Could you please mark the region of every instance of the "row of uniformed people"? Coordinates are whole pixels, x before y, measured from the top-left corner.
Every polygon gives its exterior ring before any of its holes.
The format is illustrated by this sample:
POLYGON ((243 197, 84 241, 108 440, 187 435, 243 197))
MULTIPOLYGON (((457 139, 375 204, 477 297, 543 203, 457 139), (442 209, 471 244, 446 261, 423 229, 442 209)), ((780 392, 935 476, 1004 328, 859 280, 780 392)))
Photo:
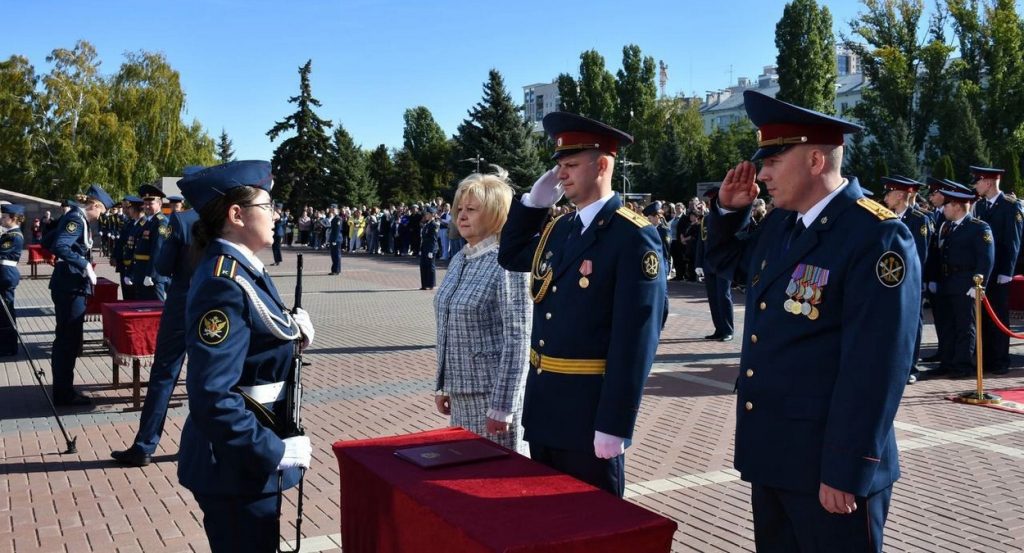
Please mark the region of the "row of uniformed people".
POLYGON ((21 230, 21 225, 24 221, 24 207, 16 204, 5 204, 0 207, 0 299, 6 307, 6 311, 0 310, 0 357, 16 355, 18 350, 15 309, 15 290, 21 280, 18 264, 24 245, 24 237, 21 230))
POLYGON ((123 203, 130 220, 121 229, 111 260, 120 276, 123 298, 131 300, 157 300, 164 301, 166 297, 166 289, 169 279, 156 270, 155 263, 164 242, 170 234, 169 218, 161 212, 164 194, 159 188, 149 184, 145 184, 140 187, 138 197, 132 196, 126 197, 123 203))

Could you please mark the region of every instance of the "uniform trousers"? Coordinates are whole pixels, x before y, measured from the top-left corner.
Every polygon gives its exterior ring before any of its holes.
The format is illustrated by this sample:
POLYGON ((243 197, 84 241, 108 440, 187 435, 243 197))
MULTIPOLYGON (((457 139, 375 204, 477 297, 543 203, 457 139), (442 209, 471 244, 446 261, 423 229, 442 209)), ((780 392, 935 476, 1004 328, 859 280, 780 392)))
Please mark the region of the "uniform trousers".
POLYGON ((976 328, 974 299, 966 295, 967 294, 937 295, 935 303, 943 316, 936 322, 944 328, 940 333, 939 353, 940 357, 940 370, 950 371, 958 373, 968 373, 975 370, 976 362, 975 356, 976 336, 976 328))
POLYGON ((489 408, 489 393, 451 393, 450 398, 451 414, 451 425, 460 426, 507 448, 516 451, 522 437, 521 416, 521 405, 513 414, 513 419, 509 424, 509 431, 501 434, 486 434, 486 428, 487 412, 489 408))
POLYGON ((248 496, 235 496, 209 495, 193 493, 204 515, 203 522, 212 553, 269 553, 277 551, 280 541, 280 523, 277 513, 278 494, 274 493, 248 496))
POLYGON ((121 286, 122 298, 127 301, 132 301, 136 299, 136 292, 134 284, 131 285, 127 284, 122 278, 121 286))
POLYGON ((716 274, 705 272, 705 285, 715 332, 718 336, 732 335, 734 331, 734 311, 731 293, 731 280, 719 278, 716 274))
POLYGON ((330 245, 331 269, 330 273, 340 273, 341 265, 341 245, 338 241, 330 245))
POLYGON ((621 498, 624 494, 625 485, 624 466, 624 454, 610 459, 601 459, 596 457, 592 449, 580 451, 559 449, 530 442, 530 455, 533 460, 560 471, 615 495, 621 498))
POLYGON ((282 260, 281 245, 282 241, 282 237, 275 234, 273 238, 272 248, 273 258, 275 263, 280 263, 282 260))
POLYGON ((883 532, 891 497, 891 486, 866 497, 856 497, 857 510, 850 514, 831 514, 821 506, 817 493, 795 492, 751 483, 751 498, 754 521, 755 546, 758 553, 861 553, 882 551, 883 532))
POLYGON ((163 283, 155 282, 153 286, 147 286, 143 284, 136 284, 134 292, 134 299, 141 301, 156 301, 154 300, 164 301, 165 297, 164 287, 163 283))
POLYGON ((425 255, 421 255, 419 262, 421 284, 421 288, 432 288, 436 286, 436 265, 435 260, 431 257, 429 258, 425 255))
POLYGON ((0 289, 0 301, 3 301, 7 308, 7 312, 0 312, 0 356, 11 356, 17 354, 19 345, 17 335, 15 304, 15 288, 0 289))
POLYGON ((73 385, 75 364, 82 347, 84 322, 87 296, 73 292, 51 290, 51 297, 54 304, 56 324, 55 337, 52 348, 52 358, 51 365, 53 385, 53 398, 58 401, 70 399, 75 393, 73 385))
POLYGON ((150 374, 150 379, 140 417, 140 424, 134 443, 150 456, 154 453, 162 435, 170 398, 177 383, 185 356, 185 315, 187 288, 180 292, 171 292, 170 301, 165 303, 157 335, 156 348, 150 374))
MULTIPOLYGON (((1009 368, 1009 337, 998 329, 985 310, 983 308, 982 319, 982 337, 984 371, 988 372, 993 371, 1000 372, 1009 368)), ((985 293, 994 311, 1004 325, 1009 325, 1009 283, 997 284, 994 276, 986 288, 985 293)))

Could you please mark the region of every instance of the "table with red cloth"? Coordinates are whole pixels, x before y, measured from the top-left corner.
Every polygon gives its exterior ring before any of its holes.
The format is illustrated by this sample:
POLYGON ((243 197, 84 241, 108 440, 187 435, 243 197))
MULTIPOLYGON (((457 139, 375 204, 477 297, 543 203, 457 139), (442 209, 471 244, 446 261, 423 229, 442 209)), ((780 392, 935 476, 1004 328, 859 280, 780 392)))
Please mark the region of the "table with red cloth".
POLYGON ((339 462, 341 487, 341 532, 344 553, 379 552, 525 552, 536 553, 669 552, 677 523, 512 452, 508 457, 449 467, 425 469, 394 456, 399 448, 484 438, 458 427, 399 436, 364 440, 336 442, 333 447, 339 462))
POLYGON ((30 267, 32 279, 37 277, 37 265, 41 263, 46 263, 52 265, 56 262, 56 256, 40 244, 31 244, 27 246, 28 256, 28 263, 30 267))
POLYGON ((1015 318, 1019 318, 1022 312, 1024 312, 1024 275, 1015 275, 1010 283, 1008 304, 1010 312, 1011 311, 1017 312, 1015 318))
POLYGON ((98 277, 96 285, 93 286, 93 294, 88 297, 86 307, 86 320, 99 320, 102 314, 102 305, 105 303, 114 303, 118 302, 118 294, 119 284, 104 277, 98 277))
POLYGON ((157 334, 163 309, 163 301, 123 301, 114 303, 103 303, 101 307, 102 315, 103 335, 113 357, 113 384, 115 388, 119 386, 119 370, 122 365, 131 365, 133 381, 133 409, 139 409, 141 402, 141 367, 151 365, 156 347, 157 334))

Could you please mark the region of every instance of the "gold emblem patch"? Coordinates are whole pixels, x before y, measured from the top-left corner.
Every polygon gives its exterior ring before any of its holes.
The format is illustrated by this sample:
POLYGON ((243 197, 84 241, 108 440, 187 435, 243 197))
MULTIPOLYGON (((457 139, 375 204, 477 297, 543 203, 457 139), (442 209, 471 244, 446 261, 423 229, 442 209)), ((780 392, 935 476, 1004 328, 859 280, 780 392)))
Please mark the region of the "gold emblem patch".
POLYGON ((903 281, 906 275, 906 267, 904 259, 897 253, 893 251, 888 251, 883 253, 876 264, 876 274, 881 284, 890 288, 894 288, 900 285, 903 281))
POLYGON ((989 232, 985 232, 983 235, 983 241, 987 243, 991 243, 993 239, 992 240, 992 236, 989 232))
POLYGON ((928 224, 923 224, 920 230, 920 234, 923 236, 927 236, 928 232, 928 224))
POLYGON ((644 255, 642 261, 642 269, 645 277, 649 279, 653 279, 657 277, 659 273, 660 261, 658 254, 653 251, 647 251, 644 255))
POLYGON ((76 222, 72 221, 67 223, 66 227, 66 232, 70 233, 74 233, 76 232, 78 228, 78 224, 76 222))
POLYGON ((1017 222, 1021 222, 1024 221, 1024 213, 1023 215, 1020 211, 1016 214, 1016 218, 1017 222))
POLYGON ((13 241, 9 240, 7 240, 0 244, 0 249, 8 249, 12 247, 13 245, 13 241))
POLYGON ((164 225, 159 227, 159 233, 162 237, 166 238, 170 236, 171 232, 171 230, 169 226, 168 225, 164 225))
POLYGON ((215 345, 219 344, 225 340, 229 332, 229 321, 226 315, 220 310, 210 310, 201 319, 199 331, 199 336, 203 343, 210 345, 215 345))

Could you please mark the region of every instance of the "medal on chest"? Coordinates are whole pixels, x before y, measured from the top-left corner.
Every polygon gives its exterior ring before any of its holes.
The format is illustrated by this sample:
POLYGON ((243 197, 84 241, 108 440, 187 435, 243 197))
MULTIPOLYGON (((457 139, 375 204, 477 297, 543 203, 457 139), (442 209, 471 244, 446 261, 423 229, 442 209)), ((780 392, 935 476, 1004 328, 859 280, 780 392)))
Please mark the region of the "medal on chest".
POLYGON ((590 282, 588 277, 592 273, 593 267, 592 260, 583 260, 579 269, 581 276, 579 280, 579 286, 584 289, 589 287, 590 282))
POLYGON ((820 315, 818 307, 822 300, 822 292, 829 279, 829 270, 805 264, 798 264, 794 270, 785 292, 788 297, 783 306, 784 310, 794 315, 801 315, 815 321, 820 315))

